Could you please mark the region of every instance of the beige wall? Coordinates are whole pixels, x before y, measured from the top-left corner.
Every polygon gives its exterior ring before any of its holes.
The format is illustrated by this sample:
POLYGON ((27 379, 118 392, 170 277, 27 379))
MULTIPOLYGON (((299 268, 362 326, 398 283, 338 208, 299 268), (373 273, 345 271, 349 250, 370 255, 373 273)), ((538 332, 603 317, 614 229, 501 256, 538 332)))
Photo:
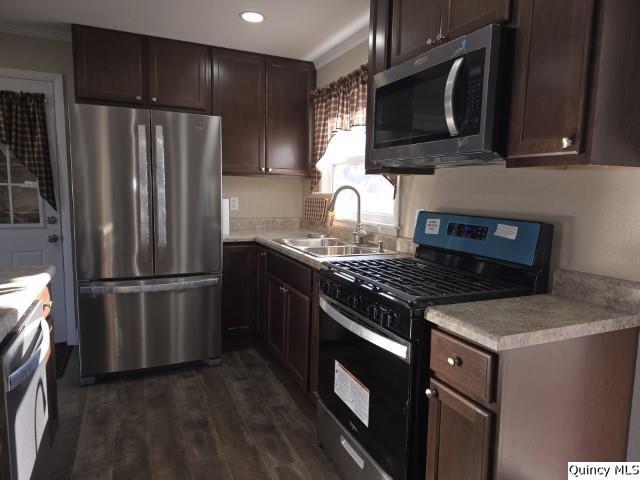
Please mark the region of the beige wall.
POLYGON ((365 41, 347 52, 333 61, 317 70, 317 77, 316 82, 318 88, 325 86, 340 77, 348 74, 367 62, 368 56, 368 42, 365 41))
POLYGON ((56 73, 62 73, 63 77, 65 96, 65 101, 69 103, 74 101, 72 47, 70 42, 41 39, 9 34, 0 33, 0 67, 56 73))
POLYGON ((239 210, 230 212, 230 218, 298 218, 302 216, 302 206, 303 196, 306 192, 305 187, 308 183, 307 178, 268 176, 245 177, 225 175, 222 182, 223 197, 239 197, 239 210))
POLYGON ((403 176, 400 196, 402 235, 411 238, 417 209, 427 209, 484 214, 544 221, 555 224, 552 266, 640 281, 640 169, 628 168, 587 168, 563 170, 533 169, 508 169, 503 166, 489 166, 437 170, 435 176, 403 176))

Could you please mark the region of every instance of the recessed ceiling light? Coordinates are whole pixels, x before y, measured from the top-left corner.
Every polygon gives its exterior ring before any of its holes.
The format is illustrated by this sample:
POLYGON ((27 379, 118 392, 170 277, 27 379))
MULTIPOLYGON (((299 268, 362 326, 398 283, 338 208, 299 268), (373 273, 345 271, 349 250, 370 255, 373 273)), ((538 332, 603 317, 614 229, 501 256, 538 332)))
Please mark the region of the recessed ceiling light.
POLYGON ((263 21, 264 20, 264 16, 262 13, 253 11, 245 11, 240 13, 240 17, 244 20, 251 23, 259 23, 263 21))

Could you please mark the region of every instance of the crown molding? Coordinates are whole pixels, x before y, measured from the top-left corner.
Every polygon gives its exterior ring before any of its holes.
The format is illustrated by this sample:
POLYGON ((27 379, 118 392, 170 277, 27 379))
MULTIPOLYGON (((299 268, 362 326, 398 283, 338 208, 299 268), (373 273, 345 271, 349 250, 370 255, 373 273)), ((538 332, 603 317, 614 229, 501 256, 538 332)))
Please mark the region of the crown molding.
POLYGON ((368 39, 369 31, 369 27, 365 26, 353 35, 338 44, 325 53, 322 54, 311 60, 317 69, 321 68, 344 54, 362 43, 368 39))
POLYGON ((5 22, 0 22, 0 32, 10 34, 58 41, 67 42, 71 42, 71 33, 68 31, 62 31, 53 29, 9 23, 5 22))

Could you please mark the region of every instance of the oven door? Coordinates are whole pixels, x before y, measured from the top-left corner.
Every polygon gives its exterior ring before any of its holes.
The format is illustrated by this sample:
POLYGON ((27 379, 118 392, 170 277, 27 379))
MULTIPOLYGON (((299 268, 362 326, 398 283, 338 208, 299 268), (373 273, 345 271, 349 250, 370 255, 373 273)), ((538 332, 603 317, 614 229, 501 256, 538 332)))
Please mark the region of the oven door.
POLYGON ((412 418, 411 412, 412 358, 413 351, 411 343, 388 332, 376 330, 372 323, 351 310, 321 294, 320 302, 319 383, 319 395, 324 405, 392 479, 406 479, 408 465, 409 423, 412 418))

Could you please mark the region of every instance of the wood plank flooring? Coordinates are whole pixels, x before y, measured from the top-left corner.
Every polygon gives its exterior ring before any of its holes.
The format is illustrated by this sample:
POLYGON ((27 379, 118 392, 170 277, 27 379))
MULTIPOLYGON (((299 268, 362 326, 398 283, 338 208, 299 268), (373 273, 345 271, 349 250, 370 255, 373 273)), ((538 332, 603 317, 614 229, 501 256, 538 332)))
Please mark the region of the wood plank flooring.
POLYGON ((54 460, 52 479, 135 479, 296 480, 300 479, 339 480, 332 465, 317 444, 311 410, 294 401, 291 395, 297 392, 286 389, 287 379, 257 350, 251 348, 224 353, 222 367, 191 366, 104 380, 93 386, 83 387, 78 386, 78 355, 74 352, 63 378, 59 380, 60 421, 53 450, 54 460))

